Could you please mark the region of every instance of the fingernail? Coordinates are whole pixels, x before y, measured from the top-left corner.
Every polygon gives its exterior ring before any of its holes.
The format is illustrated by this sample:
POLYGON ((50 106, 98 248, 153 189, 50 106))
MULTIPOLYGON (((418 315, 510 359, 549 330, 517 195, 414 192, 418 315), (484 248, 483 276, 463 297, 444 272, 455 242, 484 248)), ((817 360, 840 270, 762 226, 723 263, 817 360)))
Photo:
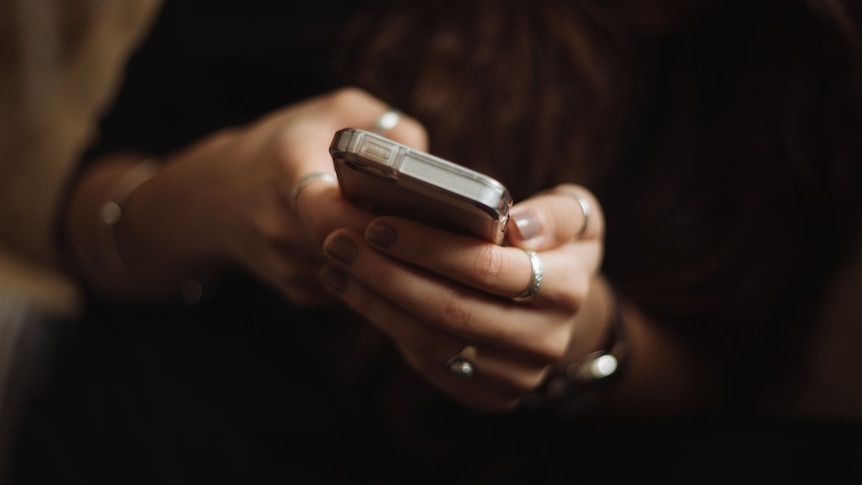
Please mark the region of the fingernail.
POLYGON ((540 227, 539 222, 534 213, 527 211, 520 211, 516 212, 513 212, 510 216, 514 222, 521 240, 525 241, 533 238, 539 234, 540 227))
POLYGON ((340 293, 347 287, 347 276, 341 271, 329 266, 325 266, 320 273, 320 277, 324 285, 335 292, 340 293))
POLYGON ((397 238, 397 231, 391 226, 385 223, 379 222, 374 222, 367 227, 365 235, 367 241, 377 247, 388 248, 394 244, 397 238))
POLYGON ((356 244, 348 238, 340 236, 338 236, 326 242, 324 249, 327 255, 345 264, 350 264, 354 260, 358 253, 358 248, 356 244))

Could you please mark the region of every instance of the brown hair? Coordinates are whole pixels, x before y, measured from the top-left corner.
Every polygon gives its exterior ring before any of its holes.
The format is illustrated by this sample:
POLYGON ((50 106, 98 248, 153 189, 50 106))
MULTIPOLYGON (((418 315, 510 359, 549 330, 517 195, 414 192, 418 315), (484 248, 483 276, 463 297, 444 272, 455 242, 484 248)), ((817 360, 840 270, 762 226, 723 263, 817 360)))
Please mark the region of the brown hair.
POLYGON ((482 0, 463 2, 394 2, 385 9, 368 9, 388 14, 370 15, 355 23, 351 45, 366 45, 365 50, 350 52, 358 83, 420 119, 429 130, 432 152, 499 177, 521 198, 562 179, 577 180, 596 167, 587 160, 614 158, 616 145, 605 141, 620 118, 616 113, 623 101, 625 77, 618 74, 625 48, 607 15, 586 2, 557 1, 541 2, 541 9, 532 2, 482 0))

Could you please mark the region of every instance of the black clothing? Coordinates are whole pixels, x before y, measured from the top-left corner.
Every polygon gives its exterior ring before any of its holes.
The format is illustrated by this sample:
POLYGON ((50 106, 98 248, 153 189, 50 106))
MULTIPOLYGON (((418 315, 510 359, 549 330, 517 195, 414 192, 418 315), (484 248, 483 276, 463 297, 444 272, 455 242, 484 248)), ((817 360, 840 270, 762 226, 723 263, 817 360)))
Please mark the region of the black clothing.
MULTIPOLYGON (((641 428, 599 431, 587 425, 563 422, 549 414, 524 411, 498 417, 466 411, 416 377, 386 339, 342 309, 312 310, 296 308, 252 278, 239 274, 206 291, 204 300, 192 306, 180 304, 145 310, 118 309, 90 299, 81 323, 67 331, 56 359, 54 384, 33 407, 15 451, 12 483, 97 484, 276 483, 613 483, 649 477, 664 481, 716 482, 738 478, 744 469, 772 483, 833 473, 815 461, 792 463, 787 460, 814 456, 825 439, 856 435, 854 429, 815 426, 808 428, 758 422, 688 419, 641 428)), ((174 151, 217 129, 249 122, 276 108, 331 90, 344 81, 337 33, 363 2, 319 0, 312 2, 170 0, 166 4, 149 37, 130 62, 126 82, 87 159, 113 150, 136 150, 157 155, 174 151)), ((627 235, 609 234, 610 257, 626 252, 627 235)), ((839 467, 850 462, 858 448, 843 449, 828 462, 839 467)), ((624 200, 618 205, 608 204, 608 213, 623 214, 638 201, 624 200)))

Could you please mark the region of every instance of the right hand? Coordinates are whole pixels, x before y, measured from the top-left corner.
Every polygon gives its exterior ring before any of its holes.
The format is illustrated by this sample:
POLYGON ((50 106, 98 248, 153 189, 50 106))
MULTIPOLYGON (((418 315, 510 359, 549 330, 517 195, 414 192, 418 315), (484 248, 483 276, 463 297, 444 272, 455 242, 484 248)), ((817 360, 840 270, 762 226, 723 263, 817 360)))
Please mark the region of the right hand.
POLYGON ((417 373, 459 402, 471 408, 491 412, 508 412, 518 406, 525 395, 535 392, 553 368, 561 368, 602 347, 608 329, 607 292, 598 281, 604 241, 604 217, 597 199, 584 187, 566 184, 516 204, 511 215, 522 222, 529 221, 535 231, 521 231, 517 220, 510 219, 507 247, 441 230, 403 218, 385 216, 375 219, 364 234, 344 227, 330 234, 324 244, 331 262, 322 275, 335 296, 391 337, 404 357, 417 373), (526 301, 518 297, 533 278, 533 261, 523 250, 536 250, 544 266, 543 279, 538 292, 526 301), (469 357, 476 374, 467 379, 452 373, 447 362, 468 348, 473 349, 469 357), (575 198, 587 201, 589 212, 575 198))
MULTIPOLYGON (((317 172, 335 173, 328 149, 334 133, 339 129, 350 126, 369 129, 388 108, 387 104, 356 88, 345 88, 340 90, 280 109, 246 127, 222 131, 169 158, 160 176, 182 187, 186 192, 182 209, 188 211, 186 223, 195 225, 192 233, 208 242, 205 250, 217 258, 238 263, 279 290, 297 304, 316 304, 331 298, 320 287, 317 274, 324 261, 321 244, 323 238, 338 227, 348 227, 362 232, 373 216, 356 208, 342 198, 336 185, 322 182, 310 183, 297 198, 297 211, 293 210, 291 194, 298 181, 307 174, 317 172)), ((427 143, 425 131, 416 120, 403 115, 398 124, 385 134, 392 139, 425 150, 427 143)))

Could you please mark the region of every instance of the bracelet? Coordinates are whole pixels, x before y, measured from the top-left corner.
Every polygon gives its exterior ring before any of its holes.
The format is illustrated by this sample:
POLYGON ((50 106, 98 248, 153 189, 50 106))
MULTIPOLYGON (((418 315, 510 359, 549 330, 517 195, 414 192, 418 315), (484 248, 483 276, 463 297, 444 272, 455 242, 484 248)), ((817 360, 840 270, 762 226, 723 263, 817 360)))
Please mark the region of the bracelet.
POLYGON ((103 229, 103 253, 105 265, 112 277, 118 278, 122 277, 126 270, 126 265, 119 251, 114 232, 115 227, 122 221, 124 208, 129 198, 140 186, 154 177, 158 170, 158 163, 152 159, 147 159, 130 168, 118 181, 109 199, 100 206, 98 220, 103 229))
POLYGON ((621 312, 616 293, 611 289, 611 295, 614 303, 611 315, 609 332, 601 350, 590 353, 577 362, 570 364, 562 374, 551 378, 546 382, 542 392, 544 407, 549 406, 561 414, 568 416, 576 415, 580 411, 596 404, 596 399, 600 397, 600 392, 618 380, 622 375, 628 360, 628 347, 621 312))

